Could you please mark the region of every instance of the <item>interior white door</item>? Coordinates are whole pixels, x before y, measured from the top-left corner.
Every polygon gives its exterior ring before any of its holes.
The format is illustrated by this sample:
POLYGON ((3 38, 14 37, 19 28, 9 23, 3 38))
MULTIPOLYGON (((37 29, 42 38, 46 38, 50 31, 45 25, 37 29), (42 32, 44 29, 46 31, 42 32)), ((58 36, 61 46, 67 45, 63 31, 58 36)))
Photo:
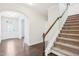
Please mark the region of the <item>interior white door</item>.
POLYGON ((19 23, 18 19, 14 19, 8 18, 3 17, 2 19, 1 17, 1 30, 2 34, 0 35, 2 35, 2 39, 15 38, 17 38, 19 33, 18 34, 19 31, 18 26, 19 28, 18 24, 19 25, 18 21, 19 23))

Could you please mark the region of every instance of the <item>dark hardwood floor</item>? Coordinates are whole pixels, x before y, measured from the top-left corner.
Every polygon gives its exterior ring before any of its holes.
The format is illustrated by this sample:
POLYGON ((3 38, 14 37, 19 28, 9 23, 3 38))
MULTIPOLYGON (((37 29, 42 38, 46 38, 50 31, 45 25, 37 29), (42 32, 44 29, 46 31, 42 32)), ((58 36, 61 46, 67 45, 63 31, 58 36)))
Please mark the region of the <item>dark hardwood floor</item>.
POLYGON ((43 50, 43 44, 42 43, 31 46, 27 46, 27 45, 23 43, 23 40, 17 39, 8 39, 6 40, 2 40, 2 42, 0 44, 0 56, 42 56, 43 50))

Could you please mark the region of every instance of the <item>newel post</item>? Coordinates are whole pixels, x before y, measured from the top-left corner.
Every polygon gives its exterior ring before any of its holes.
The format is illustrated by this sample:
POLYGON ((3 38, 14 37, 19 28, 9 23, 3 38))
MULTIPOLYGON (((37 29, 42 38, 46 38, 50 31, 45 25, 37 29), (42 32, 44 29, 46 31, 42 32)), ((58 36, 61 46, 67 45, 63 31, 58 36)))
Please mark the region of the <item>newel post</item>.
POLYGON ((45 33, 43 33, 43 56, 45 56, 45 33))

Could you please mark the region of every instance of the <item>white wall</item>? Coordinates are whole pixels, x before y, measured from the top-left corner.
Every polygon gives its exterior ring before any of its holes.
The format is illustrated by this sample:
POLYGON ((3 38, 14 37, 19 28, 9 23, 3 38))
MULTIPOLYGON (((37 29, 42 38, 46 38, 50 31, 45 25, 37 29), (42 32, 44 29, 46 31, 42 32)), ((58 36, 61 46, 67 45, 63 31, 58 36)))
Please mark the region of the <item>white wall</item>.
MULTIPOLYGON (((48 21, 45 27, 45 33, 49 28, 54 22, 59 15, 59 8, 58 3, 57 5, 51 6, 48 10, 48 21)), ((46 38, 46 40, 47 40, 47 39, 46 38)))
POLYGON ((52 24, 58 16, 59 14, 59 9, 58 4, 55 6, 53 6, 48 9, 48 21, 52 23, 49 24, 52 24))
POLYGON ((24 16, 26 16, 28 21, 26 21, 30 24, 27 26, 29 26, 27 30, 28 30, 28 35, 29 37, 24 41, 29 45, 31 45, 36 44, 42 42, 42 34, 45 29, 44 30, 45 26, 46 22, 47 22, 47 18, 43 16, 42 15, 31 8, 24 4, 0 4, 0 11, 8 10, 20 12, 24 14, 26 15, 24 16), (27 41, 28 41, 28 42, 27 43, 27 41))
POLYGON ((40 15, 36 14, 36 17, 35 18, 37 19, 31 20, 30 25, 31 23, 30 28, 30 35, 31 35, 30 39, 31 39, 30 43, 33 44, 43 42, 43 37, 42 36, 45 29, 45 25, 47 21, 47 19, 40 15), (38 16, 38 17, 37 18, 37 16, 38 16))
POLYGON ((66 7, 65 5, 67 4, 62 3, 58 4, 60 3, 56 4, 58 5, 52 6, 48 9, 48 19, 49 27, 52 23, 53 25, 53 23, 56 19, 58 16, 62 14, 66 7))
POLYGON ((59 9, 58 4, 54 6, 51 6, 48 10, 48 22, 46 26, 46 30, 45 30, 46 32, 51 25, 56 19, 59 14, 58 10, 59 12, 59 9))
POLYGON ((72 15, 79 14, 79 3, 72 3, 69 8, 69 15, 72 15))

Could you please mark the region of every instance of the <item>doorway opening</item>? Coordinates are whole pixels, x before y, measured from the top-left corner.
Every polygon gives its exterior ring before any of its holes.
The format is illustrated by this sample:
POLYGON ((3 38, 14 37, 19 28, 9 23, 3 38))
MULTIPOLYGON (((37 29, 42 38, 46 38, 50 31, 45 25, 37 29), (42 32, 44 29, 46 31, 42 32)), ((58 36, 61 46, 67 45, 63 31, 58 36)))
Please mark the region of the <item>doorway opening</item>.
POLYGON ((0 28, 1 32, 0 30, 1 34, 1 40, 3 40, 11 38, 15 38, 24 39, 25 35, 25 23, 24 25, 25 20, 27 20, 25 16, 22 14, 18 12, 10 11, 4 11, 0 13, 0 17, 1 19, 0 18, 1 24, 1 30, 0 28))

